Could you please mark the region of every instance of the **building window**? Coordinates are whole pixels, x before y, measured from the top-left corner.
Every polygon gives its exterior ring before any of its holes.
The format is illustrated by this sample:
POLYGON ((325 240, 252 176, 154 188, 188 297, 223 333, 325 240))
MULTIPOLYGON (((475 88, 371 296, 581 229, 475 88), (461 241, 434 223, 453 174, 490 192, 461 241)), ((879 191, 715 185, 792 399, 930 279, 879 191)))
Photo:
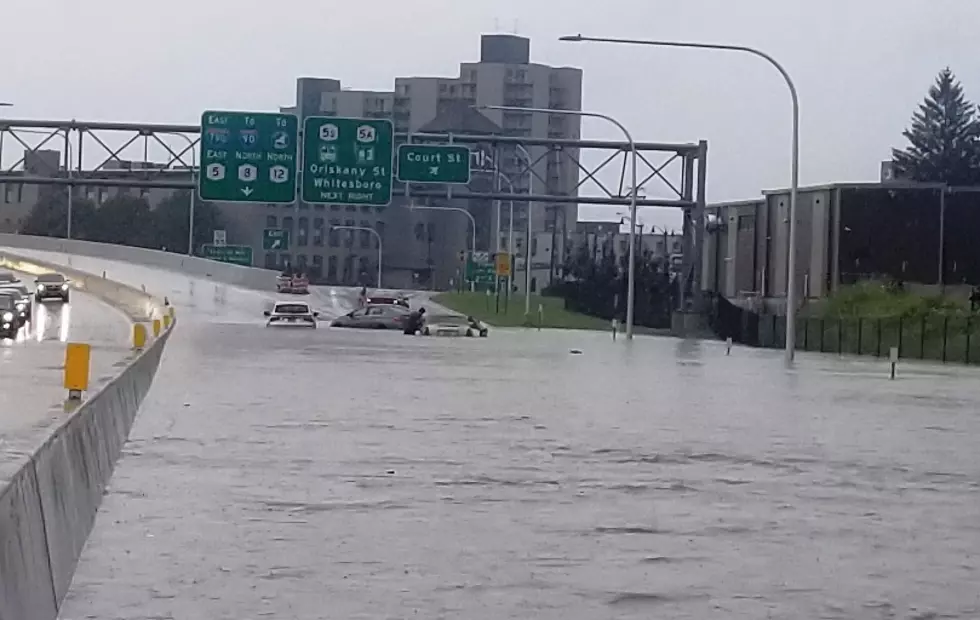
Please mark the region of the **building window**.
POLYGON ((282 218, 282 229, 288 230, 288 231, 292 232, 294 220, 291 216, 286 216, 282 218))
POLYGON ((738 219, 738 230, 751 230, 755 228, 755 215, 740 215, 738 219))
POLYGON ((315 218, 313 226, 313 246, 322 247, 324 243, 324 222, 323 218, 315 218))
POLYGON ((370 267, 368 257, 361 257, 359 260, 359 279, 362 281, 366 281, 368 277, 368 272, 370 267))
POLYGON ((532 257, 537 255, 538 253, 538 240, 536 236, 531 238, 531 255, 532 257))
POLYGON ((340 220, 336 219, 332 219, 329 221, 330 227, 328 234, 328 242, 329 246, 334 248, 339 247, 339 231, 334 227, 340 225, 340 220))
MULTIPOLYGON (((345 236, 345 240, 344 247, 348 248, 352 248, 353 246, 354 231, 349 229, 344 230, 345 236)), ((345 220, 345 226, 350 227, 355 226, 355 220, 345 220)))
POLYGON ((309 221, 307 217, 298 217, 297 246, 308 246, 309 221))
POLYGON ((281 253, 280 256, 280 266, 284 269, 287 265, 291 265, 291 257, 289 253, 281 253))
POLYGON ((435 228, 434 224, 428 222, 427 228, 428 242, 433 242, 435 238, 434 234, 435 228))
POLYGON ((307 267, 308 263, 308 256, 305 254, 300 254, 296 256, 296 268, 301 271, 305 271, 307 267))
POLYGON ((331 204, 330 207, 330 211, 334 212, 336 211, 340 211, 340 206, 335 204, 331 204))
POLYGON ((278 228, 278 218, 274 215, 267 215, 266 218, 266 228, 278 228))
MULTIPOLYGON (((360 230, 360 248, 371 248, 371 240, 372 234, 367 230, 360 230)), ((360 224, 361 228, 369 228, 370 226, 368 221, 362 220, 360 224)))
POLYGON ((530 288, 530 292, 534 293, 537 289, 537 282, 535 277, 531 277, 530 288))
POLYGON ((276 261, 276 257, 275 253, 271 252, 266 252, 264 258, 264 267, 267 269, 276 269, 277 266, 276 261))
POLYGON ((327 280, 330 282, 335 282, 337 277, 337 257, 331 254, 328 258, 327 280))
POLYGON ((344 259, 343 264, 343 268, 342 281, 345 283, 349 283, 352 279, 353 256, 348 255, 344 259))
POLYGON ((319 255, 314 255, 312 258, 312 267, 311 272, 313 276, 318 279, 322 277, 323 273, 323 256, 319 255))

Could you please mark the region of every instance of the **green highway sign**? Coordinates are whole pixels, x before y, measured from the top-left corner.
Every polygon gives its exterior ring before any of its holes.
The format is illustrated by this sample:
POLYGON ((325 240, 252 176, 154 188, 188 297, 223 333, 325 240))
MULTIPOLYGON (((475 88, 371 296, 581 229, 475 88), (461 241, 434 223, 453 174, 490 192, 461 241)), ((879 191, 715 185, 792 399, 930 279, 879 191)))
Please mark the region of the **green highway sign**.
POLYGON ((394 131, 391 121, 384 119, 369 119, 313 116, 305 118, 303 133, 303 177, 301 187, 301 197, 304 202, 316 204, 329 203, 333 204, 386 206, 391 202, 394 131))
POLYGON ((467 146, 449 145, 403 144, 398 147, 397 159, 398 163, 397 179, 402 182, 457 184, 466 184, 470 182, 470 150, 467 146))
POLYGON ((471 252, 466 264, 466 280, 481 284, 489 284, 495 282, 496 276, 495 265, 488 252, 481 251, 471 252))
POLYGON ((252 252, 252 248, 248 246, 232 245, 225 245, 221 246, 212 244, 204 244, 202 248, 203 257, 209 259, 220 262, 229 263, 245 266, 251 266, 253 257, 252 252))
POLYGON ((216 111, 207 111, 202 115, 200 147, 200 173, 198 177, 198 195, 202 200, 229 202, 292 203, 296 200, 298 122, 297 117, 289 114, 216 111))
POLYGON ((290 238, 288 229, 265 229, 263 232, 263 250, 270 250, 287 251, 289 247, 290 238))

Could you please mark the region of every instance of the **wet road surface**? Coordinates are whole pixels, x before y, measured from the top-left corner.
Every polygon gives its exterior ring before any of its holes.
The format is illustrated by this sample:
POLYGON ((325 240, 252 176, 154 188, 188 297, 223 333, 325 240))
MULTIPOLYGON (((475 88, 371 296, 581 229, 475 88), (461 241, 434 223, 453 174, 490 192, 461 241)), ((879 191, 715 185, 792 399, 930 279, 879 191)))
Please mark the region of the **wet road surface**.
MULTIPOLYGON (((122 313, 101 301, 76 291, 72 293, 71 303, 66 305, 56 302, 35 304, 33 321, 21 329, 16 339, 0 341, 0 481, 5 480, 19 465, 24 457, 35 449, 66 416, 63 406, 67 394, 63 386, 63 368, 66 342, 81 342, 91 344, 90 391, 94 391, 117 374, 117 366, 130 352, 130 323, 122 313)), ((30 276, 21 276, 28 283, 34 279, 30 276)))
MULTIPOLYGON (((977 448, 980 383, 974 370, 902 365, 899 381, 889 381, 883 363, 801 354, 795 371, 785 370, 779 352, 736 349, 726 358, 723 345, 640 337, 629 347, 600 333, 494 331, 488 339, 413 339, 396 333, 264 328, 251 310, 202 301, 199 318, 179 325, 106 497, 61 615, 63 619, 413 618, 520 619, 652 618, 980 618, 980 453, 977 448)), ((211 296, 199 283, 197 296, 211 296)))

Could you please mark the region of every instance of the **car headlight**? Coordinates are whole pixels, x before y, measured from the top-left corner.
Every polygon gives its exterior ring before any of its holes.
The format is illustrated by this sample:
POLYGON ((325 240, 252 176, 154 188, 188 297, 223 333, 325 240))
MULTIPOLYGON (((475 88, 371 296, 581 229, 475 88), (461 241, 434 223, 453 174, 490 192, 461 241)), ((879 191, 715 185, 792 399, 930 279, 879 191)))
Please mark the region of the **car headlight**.
POLYGON ((8 311, 4 313, 2 317, 5 322, 7 322, 12 321, 14 317, 12 313, 8 311))
POLYGON ((37 291, 39 292, 43 292, 45 288, 46 287, 42 284, 38 284, 37 287, 37 291))
POLYGON ((63 283, 61 286, 61 290, 63 290, 63 291, 68 289, 68 287, 67 283, 63 283))

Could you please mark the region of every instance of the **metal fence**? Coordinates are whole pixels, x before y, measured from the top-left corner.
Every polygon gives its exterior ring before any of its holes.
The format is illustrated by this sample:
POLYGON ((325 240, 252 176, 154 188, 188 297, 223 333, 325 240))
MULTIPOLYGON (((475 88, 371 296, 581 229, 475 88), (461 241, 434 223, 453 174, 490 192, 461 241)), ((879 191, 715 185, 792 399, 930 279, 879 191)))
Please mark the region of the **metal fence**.
MULTIPOLYGON (((897 347, 901 358, 972 364, 980 362, 980 313, 968 314, 933 313, 911 317, 843 317, 836 318, 802 317, 796 321, 796 341, 798 350, 831 353, 888 357, 891 347, 897 347)), ((758 313, 736 306, 723 298, 715 298, 712 320, 714 330, 722 338, 731 337, 734 342, 751 346, 771 348, 785 347, 786 329, 786 316, 758 313)))

